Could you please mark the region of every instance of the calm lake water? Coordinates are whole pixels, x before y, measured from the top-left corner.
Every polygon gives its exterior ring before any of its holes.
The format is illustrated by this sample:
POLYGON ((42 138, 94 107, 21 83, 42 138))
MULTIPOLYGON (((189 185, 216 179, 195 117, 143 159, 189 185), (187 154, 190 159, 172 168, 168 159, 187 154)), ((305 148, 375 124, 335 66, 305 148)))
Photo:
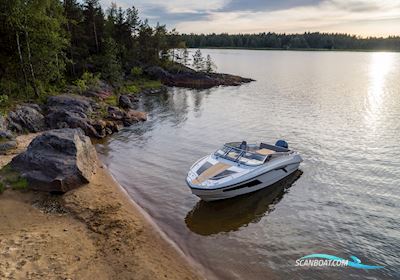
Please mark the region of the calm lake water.
POLYGON ((313 52, 229 50, 204 50, 202 54, 211 54, 220 71, 252 78, 258 81, 238 87, 223 87, 205 90, 170 89, 167 94, 143 96, 139 108, 149 112, 149 121, 123 130, 98 147, 104 161, 119 182, 129 194, 185 253, 207 269, 210 278, 231 279, 400 279, 400 146, 400 53, 313 52), (305 159, 300 168, 303 173, 298 179, 299 173, 270 188, 241 198, 213 203, 205 203, 193 196, 185 183, 185 177, 191 164, 201 157, 212 152, 226 141, 262 141, 274 143, 277 139, 285 139, 291 148, 300 152, 305 159), (347 259, 352 255, 356 256, 365 264, 386 266, 379 270, 365 270, 350 268, 335 268, 295 267, 296 259, 312 253, 332 254, 347 259))

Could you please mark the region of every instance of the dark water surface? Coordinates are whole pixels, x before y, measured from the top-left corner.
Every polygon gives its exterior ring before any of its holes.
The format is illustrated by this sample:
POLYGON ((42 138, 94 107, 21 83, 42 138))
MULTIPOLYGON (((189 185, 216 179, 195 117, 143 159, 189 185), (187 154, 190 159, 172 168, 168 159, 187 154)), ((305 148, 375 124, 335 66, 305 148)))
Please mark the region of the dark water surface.
POLYGON ((201 91, 182 89, 171 89, 167 94, 146 96, 141 100, 140 109, 150 112, 148 122, 130 127, 108 139, 107 143, 97 146, 103 159, 119 182, 138 204, 142 206, 179 247, 206 268, 218 279, 400 279, 400 91, 400 53, 312 52, 228 50, 207 50, 202 53, 210 53, 221 71, 253 78, 258 81, 239 87, 224 87, 201 91), (290 147, 302 153, 304 160, 301 166, 302 175, 297 179, 297 174, 271 188, 243 197, 216 203, 204 203, 191 194, 185 183, 185 177, 189 167, 199 158, 214 151, 224 142, 241 140, 275 142, 279 137, 288 140, 290 147), (384 269, 372 271, 349 268, 307 268, 295 266, 295 259, 314 253, 326 253, 349 259, 350 255, 356 255, 364 264, 383 265, 384 269))

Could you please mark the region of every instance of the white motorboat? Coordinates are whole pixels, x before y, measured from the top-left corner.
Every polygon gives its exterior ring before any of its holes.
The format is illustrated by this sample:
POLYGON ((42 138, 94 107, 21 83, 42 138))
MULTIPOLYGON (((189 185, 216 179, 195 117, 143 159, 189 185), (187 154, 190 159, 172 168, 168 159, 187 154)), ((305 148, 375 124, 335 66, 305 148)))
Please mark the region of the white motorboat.
POLYGON ((269 186, 277 182, 296 171, 302 161, 301 156, 296 152, 289 149, 287 143, 282 140, 278 140, 275 145, 271 145, 263 143, 259 144, 248 144, 244 141, 227 143, 221 148, 212 154, 202 158, 192 165, 187 176, 186 181, 193 194, 206 201, 220 200, 237 196, 256 191, 269 186))

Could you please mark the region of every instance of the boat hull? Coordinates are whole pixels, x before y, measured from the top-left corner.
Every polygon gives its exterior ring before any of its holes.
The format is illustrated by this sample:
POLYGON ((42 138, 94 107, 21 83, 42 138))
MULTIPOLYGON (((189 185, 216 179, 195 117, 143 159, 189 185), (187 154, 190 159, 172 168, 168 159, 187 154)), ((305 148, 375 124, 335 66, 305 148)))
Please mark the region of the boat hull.
POLYGON ((264 173, 247 180, 243 182, 218 188, 211 189, 197 188, 189 185, 193 194, 199 197, 205 201, 212 201, 226 199, 254 192, 267 187, 279 181, 288 176, 294 172, 299 168, 300 162, 298 163, 293 163, 288 165, 283 168, 276 169, 267 171, 264 173))

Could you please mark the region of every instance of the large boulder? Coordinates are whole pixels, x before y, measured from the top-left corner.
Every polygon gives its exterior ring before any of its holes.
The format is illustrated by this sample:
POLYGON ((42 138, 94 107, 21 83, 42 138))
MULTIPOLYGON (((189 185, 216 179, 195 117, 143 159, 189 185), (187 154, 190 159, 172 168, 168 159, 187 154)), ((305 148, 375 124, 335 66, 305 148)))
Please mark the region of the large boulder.
POLYGON ((8 125, 8 129, 19 133, 28 132, 37 132, 45 130, 45 120, 40 107, 36 104, 24 104, 22 105, 18 105, 15 110, 9 113, 7 119, 8 125))
POLYGON ((100 135, 93 125, 91 120, 89 116, 93 113, 93 107, 96 106, 92 100, 88 98, 76 95, 60 95, 48 98, 47 103, 48 113, 46 116, 46 122, 49 128, 53 129, 64 128, 80 128, 84 131, 86 135, 93 137, 100 138, 105 137, 102 135, 100 135))
POLYGON ((68 129, 62 129, 50 130, 35 138, 30 144, 25 152, 13 158, 11 165, 14 169, 20 172, 22 177, 27 179, 30 188, 41 191, 54 192, 61 192, 63 193, 87 183, 90 181, 95 171, 97 160, 97 155, 89 137, 85 136, 81 129, 68 129))
POLYGON ((90 99, 82 96, 76 95, 68 95, 64 94, 64 95, 53 96, 48 98, 47 104, 49 111, 58 110, 65 110, 70 111, 76 113, 87 115, 93 112, 93 107, 92 109, 93 101, 90 99))

